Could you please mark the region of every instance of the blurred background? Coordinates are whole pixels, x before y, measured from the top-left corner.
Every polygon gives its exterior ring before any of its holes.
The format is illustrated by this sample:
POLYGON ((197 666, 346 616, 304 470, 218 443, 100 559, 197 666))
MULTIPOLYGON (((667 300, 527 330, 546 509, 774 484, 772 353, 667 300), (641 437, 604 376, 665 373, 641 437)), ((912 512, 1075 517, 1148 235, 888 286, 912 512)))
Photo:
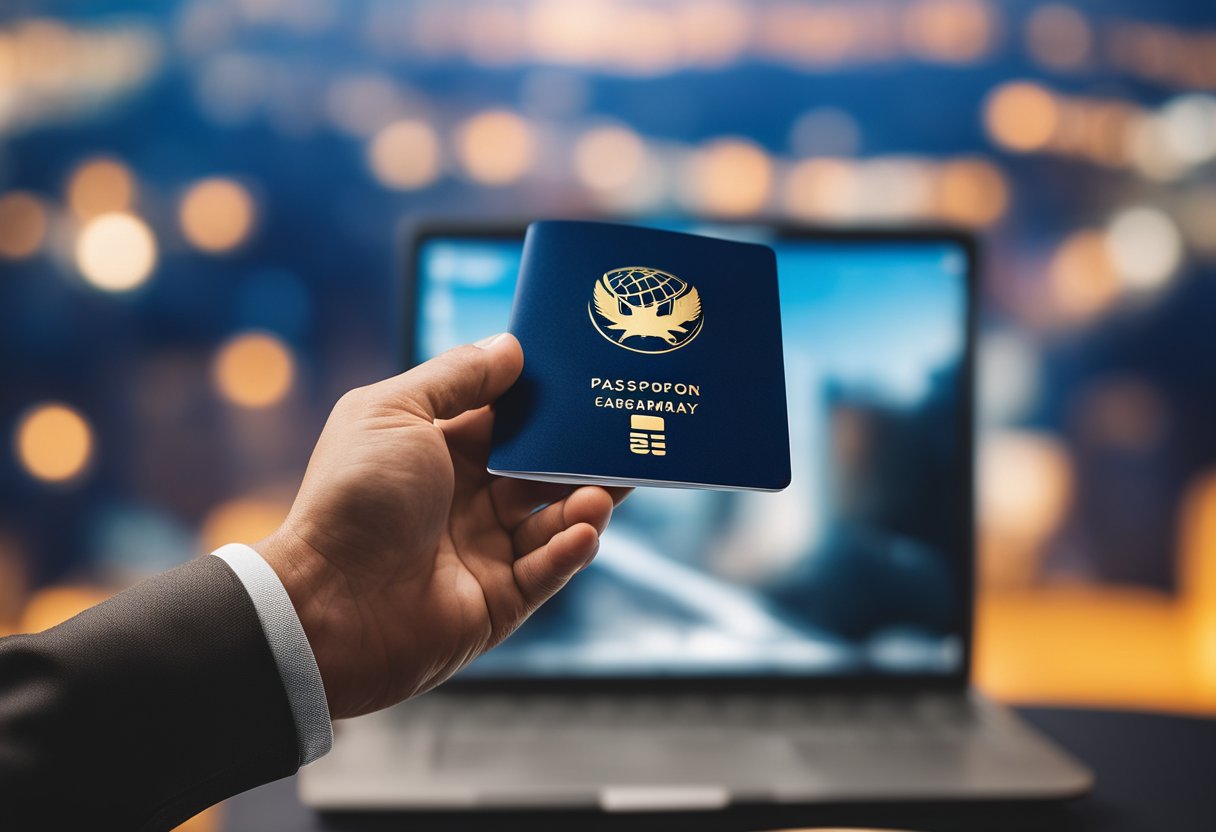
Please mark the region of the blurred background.
POLYGON ((189 0, 157 4, 11 1, 0 13, 0 634, 43 629, 139 578, 231 541, 258 539, 283 518, 314 439, 340 392, 396 371, 400 354, 402 234, 410 219, 605 214, 629 218, 779 218, 812 224, 951 224, 976 230, 985 246, 980 348, 980 555, 976 682, 1005 701, 1061 702, 1216 713, 1216 6, 1192 0, 1051 2, 976 0, 403 2, 399 0, 189 0))

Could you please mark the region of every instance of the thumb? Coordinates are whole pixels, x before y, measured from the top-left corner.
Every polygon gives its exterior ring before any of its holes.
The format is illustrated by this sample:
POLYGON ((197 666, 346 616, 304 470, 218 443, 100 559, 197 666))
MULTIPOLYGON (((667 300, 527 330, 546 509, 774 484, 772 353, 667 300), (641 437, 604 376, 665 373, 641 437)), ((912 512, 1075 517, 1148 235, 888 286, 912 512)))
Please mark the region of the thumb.
POLYGON ((504 332, 469 345, 454 348, 404 373, 383 382, 391 396, 420 407, 431 419, 448 419, 493 402, 515 382, 523 368, 523 353, 518 341, 513 335, 504 332))

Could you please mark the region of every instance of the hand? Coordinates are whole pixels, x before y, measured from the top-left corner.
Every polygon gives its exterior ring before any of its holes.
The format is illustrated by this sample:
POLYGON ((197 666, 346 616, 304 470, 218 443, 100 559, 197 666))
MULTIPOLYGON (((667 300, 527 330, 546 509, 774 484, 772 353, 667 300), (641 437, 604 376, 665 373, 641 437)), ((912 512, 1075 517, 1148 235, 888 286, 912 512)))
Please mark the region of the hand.
POLYGON ((523 355, 517 340, 505 333, 474 345, 458 347, 402 375, 347 393, 334 408, 315 449, 296 500, 283 526, 256 547, 284 582, 316 657, 334 719, 371 712, 433 688, 480 654, 500 642, 596 555, 599 536, 626 490, 565 486, 495 477, 485 472, 493 414, 488 406, 514 382, 522 369, 523 355))

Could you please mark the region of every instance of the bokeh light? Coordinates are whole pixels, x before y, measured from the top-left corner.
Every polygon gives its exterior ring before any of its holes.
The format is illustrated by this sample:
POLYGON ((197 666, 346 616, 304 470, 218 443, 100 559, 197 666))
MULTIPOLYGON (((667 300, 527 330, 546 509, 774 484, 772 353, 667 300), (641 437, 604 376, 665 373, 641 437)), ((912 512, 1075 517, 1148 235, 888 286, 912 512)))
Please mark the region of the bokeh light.
POLYGON ((31 558, 14 536, 0 528, 0 638, 16 632, 29 589, 31 558))
POLYGON ((1167 429, 1166 408, 1159 393, 1145 380, 1132 377, 1103 378, 1080 392, 1073 407, 1081 442, 1137 453, 1148 451, 1163 438, 1167 429))
POLYGON ((964 63, 979 58, 989 50, 994 36, 994 13, 987 4, 978 0, 916 0, 908 8, 903 20, 904 38, 911 53, 927 59, 944 63, 964 63))
POLYGON ((637 134, 627 128, 615 126, 605 126, 590 130, 579 138, 574 151, 575 172, 581 182, 590 189, 602 191, 616 191, 630 186, 643 171, 646 160, 646 147, 637 134))
POLYGON ((999 220, 1005 213, 1009 198, 1009 189, 1004 176, 996 166, 982 159, 962 159, 945 164, 939 173, 937 184, 938 213, 947 220, 971 226, 987 226, 999 220))
POLYGON ((638 5, 624 6, 619 9, 612 34, 614 43, 602 52, 609 66, 621 72, 640 75, 656 75, 668 72, 678 63, 678 43, 673 19, 666 10, 638 5))
POLYGON ((1198 659, 1196 668, 1206 697, 1216 697, 1216 472, 1210 469, 1189 482, 1181 504, 1180 519, 1181 555, 1179 569, 1184 600, 1193 629, 1191 648, 1198 659))
POLYGON ((1055 99, 1049 91, 1036 84, 1019 81, 1005 84, 995 89, 987 98, 984 108, 984 122, 989 136, 999 145, 1015 152, 1029 152, 1041 149, 1049 143, 1055 133, 1060 120, 1059 108, 1055 99))
POLYGON ((616 23, 611 5, 604 2, 571 3, 566 0, 538 0, 530 5, 526 21, 528 38, 534 58, 539 61, 557 64, 577 64, 598 60, 602 57, 605 32, 610 30, 616 23))
POLYGON ((47 587, 34 593, 22 614, 17 631, 24 633, 37 633, 58 625, 91 607, 106 600, 115 593, 109 588, 81 585, 47 587))
POLYGON ((295 375, 295 361, 289 348, 278 338, 268 333, 252 332, 238 335, 224 344, 217 354, 213 364, 213 379, 219 391, 226 399, 239 406, 249 408, 265 408, 280 402, 291 388, 295 375))
POLYGON ((72 62, 74 42, 74 34, 71 29, 54 19, 46 17, 28 20, 18 27, 15 33, 17 37, 14 59, 15 68, 20 75, 44 79, 65 76, 72 62))
POLYGON ((93 431, 83 416, 71 406, 59 403, 43 403, 33 407, 21 418, 16 431, 15 442, 17 457, 26 471, 35 478, 47 482, 66 482, 78 477, 85 469, 93 454, 93 431))
POLYGON ((268 536, 278 528, 286 517, 290 509, 290 500, 272 497, 252 496, 233 499, 220 504, 208 513, 202 524, 200 534, 200 550, 209 552, 229 543, 256 543, 268 536))
POLYGON ((1088 23, 1079 11, 1069 6, 1049 3, 1034 10, 1027 21, 1026 32, 1026 43, 1031 56, 1040 63, 1052 69, 1063 70, 1075 69, 1086 64, 1090 57, 1093 45, 1093 36, 1088 23))
POLYGON ((458 157, 465 172, 475 181, 485 185, 498 186, 509 184, 521 178, 535 162, 536 141, 531 128, 523 118, 507 110, 491 110, 474 116, 463 123, 457 131, 456 146, 458 157))
POLYGON ((370 169, 377 181, 386 187, 399 190, 409 190, 424 187, 437 180, 440 170, 440 142, 434 130, 428 123, 415 120, 402 120, 391 123, 377 133, 368 147, 367 160, 370 169))
POLYGON ((1195 189, 1184 196, 1179 205, 1180 224, 1189 247, 1197 253, 1211 260, 1216 260, 1216 188, 1208 187, 1195 189))
POLYGON ((1175 98, 1164 107, 1160 114, 1163 130, 1163 137, 1172 152, 1184 166, 1201 165, 1216 156, 1216 96, 1194 93, 1175 98))
POLYGON ((1145 206, 1125 209, 1112 219, 1106 234, 1107 248, 1116 271, 1130 290, 1152 290, 1158 288, 1170 278, 1180 264, 1182 253, 1181 233, 1169 216, 1159 209, 1145 206))
POLYGON ((831 107, 814 108, 805 113, 796 120, 790 131, 789 144, 791 152, 796 156, 848 156, 856 154, 860 148, 861 130, 855 118, 844 110, 831 107))
POLYGON ((1115 270, 1104 234, 1095 230, 1083 230, 1070 235, 1061 243, 1052 256, 1049 266, 1050 295, 1054 313, 1065 323, 1075 323, 1086 319, 1104 310, 1119 297, 1121 287, 1119 277, 1115 270))
POLYGON ((698 66, 713 67, 724 65, 737 57, 746 47, 750 35, 751 19, 744 7, 738 0, 698 0, 698 2, 683 4, 674 9, 673 16, 682 55, 690 62, 698 66))
POLYGON ((860 196, 858 179, 854 165, 846 160, 813 158, 797 163, 786 176, 784 197, 787 210, 795 217, 811 220, 820 219, 838 219, 852 216, 857 212, 860 196))
POLYGON ((1056 437, 1027 431, 1004 430, 987 432, 981 441, 979 457, 979 507, 982 557, 981 566, 986 587, 1024 586, 1035 578, 1046 539, 1058 529, 1072 500, 1074 476, 1067 450, 1056 437))
POLYGON ((75 253, 77 266, 85 279, 97 288, 113 292, 129 291, 143 284, 150 276, 156 264, 157 256, 156 240, 146 223, 134 215, 123 213, 106 213, 96 217, 85 224, 77 240, 75 253))
POLYGON ((931 214, 935 196, 935 166, 923 158, 907 155, 889 155, 872 159, 858 167, 860 185, 861 215, 868 219, 882 218, 887 220, 923 217, 931 214))
POLYGON ((466 51, 471 61, 486 66, 499 66, 519 60, 524 47, 525 24, 522 10, 502 4, 484 4, 470 7, 466 11, 463 36, 466 51))
POLYGON ((135 194, 135 179, 129 168, 117 160, 108 158, 93 158, 79 165, 70 176, 67 192, 67 201, 72 212, 79 220, 87 220, 100 214, 126 211, 132 207, 135 194))
POLYGON ((363 138, 370 137, 382 128, 401 117, 406 109, 406 100, 391 78, 381 74, 362 74, 339 79, 330 86, 325 98, 326 114, 337 128, 348 135, 363 138))
POLYGON ((199 181, 189 188, 181 202, 179 218, 183 234, 193 246, 209 253, 221 253, 234 249, 246 240, 252 229, 255 216, 254 200, 246 188, 234 180, 216 177, 199 181))
POLYGON ((696 208, 714 214, 741 216, 757 212, 766 204, 773 182, 772 163, 763 149, 752 142, 737 138, 725 138, 709 143, 697 152, 687 170, 684 185, 686 199, 696 208))
POLYGON ((1150 112, 1140 115, 1130 126, 1124 138, 1125 152, 1136 171, 1146 178, 1159 182, 1170 182, 1178 179, 1186 173, 1186 163, 1176 152, 1166 133, 1166 128, 1163 120, 1150 112))
POLYGON ((830 4, 800 4, 788 3, 766 4, 758 29, 758 47, 779 60, 805 67, 835 66, 858 60, 889 57, 899 53, 900 8, 894 5, 884 8, 872 7, 874 14, 862 15, 850 13, 849 6, 830 4))
POLYGON ((0 258, 15 260, 30 257, 40 249, 46 236, 48 221, 47 212, 41 201, 32 194, 21 191, 15 191, 0 196, 0 258))

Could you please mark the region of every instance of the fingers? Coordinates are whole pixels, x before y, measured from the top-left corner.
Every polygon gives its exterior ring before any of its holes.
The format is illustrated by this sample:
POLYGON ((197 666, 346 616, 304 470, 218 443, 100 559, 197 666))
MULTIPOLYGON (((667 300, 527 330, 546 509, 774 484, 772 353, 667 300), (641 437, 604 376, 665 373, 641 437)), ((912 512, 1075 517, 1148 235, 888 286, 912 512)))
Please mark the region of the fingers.
POLYGON ((493 419, 491 408, 487 406, 467 411, 452 419, 436 421, 443 432, 454 459, 459 458, 467 460, 477 466, 485 475, 485 465, 489 452, 493 419))
POLYGON ((512 536, 514 548, 517 553, 528 553, 539 548, 568 529, 581 524, 590 525, 598 534, 605 529, 611 517, 613 506, 612 496, 602 488, 595 486, 586 486, 577 489, 568 496, 526 517, 515 530, 512 536))
MULTIPOLYGON (((490 487, 498 519, 505 529, 513 530, 539 508, 558 501, 567 496, 575 489, 575 485, 526 480, 506 477, 499 477, 494 480, 490 487)), ((619 505, 634 489, 623 487, 601 487, 609 496, 613 507, 619 505)), ((592 519, 586 520, 598 526, 592 519)))
POLYGON ((491 403, 509 388, 518 377, 523 365, 523 355, 518 341, 508 333, 502 333, 473 345, 466 345, 452 349, 404 373, 380 383, 384 392, 401 402, 404 407, 413 405, 429 419, 451 419, 465 412, 491 403))
POLYGON ((545 602, 564 586, 571 577, 587 565, 594 557, 598 549, 599 541, 597 529, 586 523, 579 523, 564 530, 552 538, 548 542, 515 561, 513 566, 516 583, 526 603, 533 608, 545 602))
POLYGON ((605 487, 605 491, 609 493, 612 498, 613 505, 618 506, 635 490, 631 487, 605 487))
POLYGON ((575 487, 571 485, 527 480, 508 477, 496 477, 491 483, 489 488, 498 521, 506 530, 513 530, 540 507, 560 500, 569 495, 575 487))

